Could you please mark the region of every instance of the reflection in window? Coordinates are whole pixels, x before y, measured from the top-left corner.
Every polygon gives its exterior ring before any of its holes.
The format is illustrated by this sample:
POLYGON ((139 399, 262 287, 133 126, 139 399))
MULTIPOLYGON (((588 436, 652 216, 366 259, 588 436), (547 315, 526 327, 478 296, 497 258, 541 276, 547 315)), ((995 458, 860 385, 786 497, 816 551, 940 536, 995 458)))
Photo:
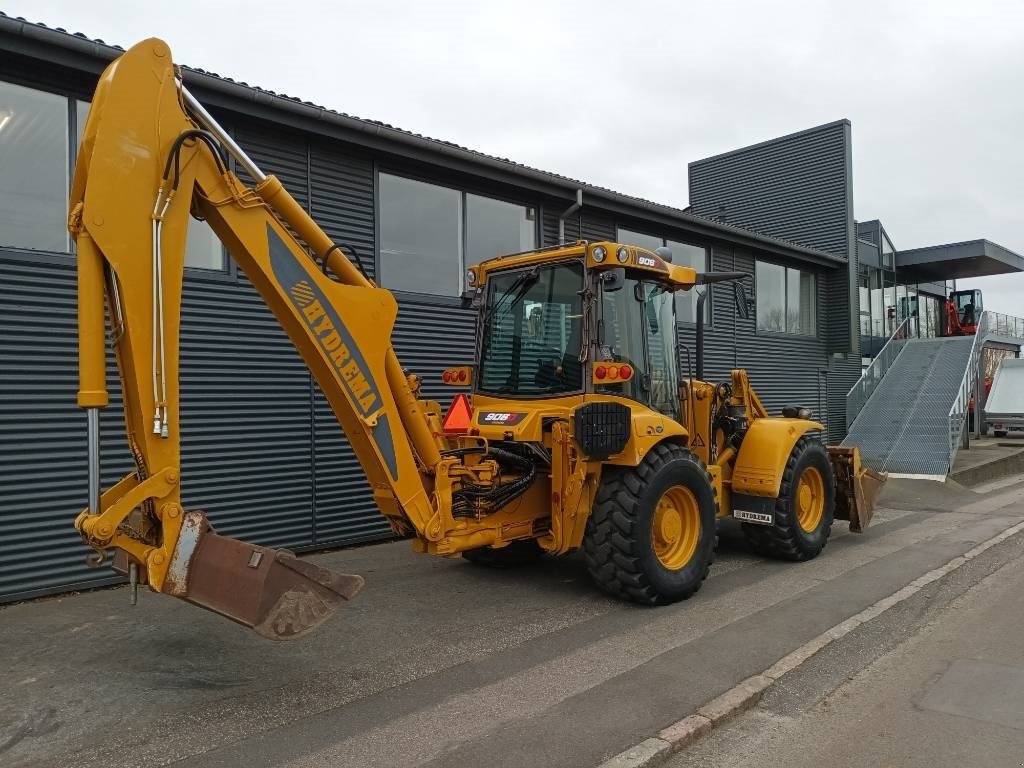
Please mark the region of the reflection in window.
POLYGON ((756 313, 758 330, 781 332, 785 331, 785 295, 786 289, 785 268, 779 265, 758 261, 755 268, 756 292, 756 313))
POLYGON ((380 258, 381 284, 395 290, 455 296, 461 292, 462 247, 461 193, 452 189, 387 174, 379 174, 380 258))
POLYGON ((679 374, 679 356, 674 328, 673 298, 659 285, 649 283, 645 285, 646 297, 644 308, 650 368, 650 404, 654 409, 680 421, 679 374))
MULTIPOLYGON (((670 240, 647 234, 619 228, 617 232, 617 238, 620 243, 637 246, 653 251, 660 247, 666 246, 671 249, 674 264, 691 267, 698 272, 705 272, 708 268, 708 249, 702 246, 670 240)), ((676 291, 675 296, 677 318, 685 322, 696 323, 696 303, 698 295, 695 289, 688 291, 676 291)), ((705 305, 705 320, 710 320, 710 300, 705 305)))
POLYGON ((805 335, 813 335, 816 330, 816 281, 813 273, 757 260, 755 265, 757 330, 805 335))
POLYGON ((664 246, 664 238, 654 236, 621 228, 619 228, 617 235, 618 241, 623 244, 636 246, 653 251, 660 247, 664 246))
POLYGON ((67 98, 0 81, 0 223, 0 246, 62 252, 67 252, 69 241, 66 225, 68 184, 68 103, 67 98))
POLYGON ((486 260, 496 256, 531 250, 536 247, 536 209, 468 193, 466 199, 467 242, 466 251, 469 260, 473 262, 486 260))
POLYGON ((75 104, 76 108, 76 117, 77 139, 76 150, 81 141, 92 102, 76 100, 75 104))
POLYGON ((582 387, 581 343, 583 267, 579 262, 552 265, 532 270, 521 269, 497 273, 488 280, 489 291, 482 332, 479 390, 497 394, 538 395, 559 394, 579 391, 582 387))
MULTIPOLYGON (((669 240, 666 244, 672 251, 674 264, 691 267, 699 273, 707 271, 708 267, 708 252, 706 248, 669 240)), ((696 322, 696 304, 698 296, 696 289, 688 291, 678 291, 675 295, 677 316, 688 322, 696 322)), ((705 301, 705 321, 709 320, 709 301, 705 301)), ((699 290, 707 290, 705 287, 699 290)))
POLYGON ((645 338, 648 332, 648 319, 645 315, 645 303, 638 301, 637 288, 641 281, 626 277, 624 284, 615 290, 608 290, 602 281, 599 301, 600 359, 629 364, 634 368, 634 378, 622 383, 596 386, 597 391, 617 394, 641 402, 648 402, 645 384, 648 372, 646 363, 645 338))
POLYGON ((191 268, 214 270, 223 270, 225 266, 225 260, 224 249, 219 239, 207 222, 198 220, 190 217, 186 243, 185 266, 191 268))

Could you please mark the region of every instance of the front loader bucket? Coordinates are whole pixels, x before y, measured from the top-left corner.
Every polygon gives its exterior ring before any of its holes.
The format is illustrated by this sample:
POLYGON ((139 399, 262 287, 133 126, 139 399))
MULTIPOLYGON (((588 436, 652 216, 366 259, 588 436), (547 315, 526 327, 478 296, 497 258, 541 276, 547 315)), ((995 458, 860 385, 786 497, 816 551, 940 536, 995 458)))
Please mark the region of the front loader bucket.
POLYGON ((275 640, 287 640, 301 637, 316 627, 344 602, 353 598, 365 583, 361 576, 336 573, 298 558, 292 553, 253 545, 216 534, 201 511, 186 512, 181 533, 163 591, 224 616, 252 629, 264 637, 275 640))
POLYGON ((857 447, 829 446, 828 450, 834 473, 836 486, 835 519, 849 520, 851 532, 862 532, 869 525, 882 486, 888 478, 888 474, 884 472, 877 472, 861 465, 860 453, 857 447))

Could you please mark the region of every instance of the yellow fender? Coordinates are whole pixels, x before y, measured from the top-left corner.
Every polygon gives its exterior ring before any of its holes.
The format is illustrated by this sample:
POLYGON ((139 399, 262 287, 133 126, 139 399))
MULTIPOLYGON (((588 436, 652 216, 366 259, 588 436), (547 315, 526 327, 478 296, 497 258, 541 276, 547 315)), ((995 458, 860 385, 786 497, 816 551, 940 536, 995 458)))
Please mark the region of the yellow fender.
POLYGON ((824 426, 817 422, 804 419, 780 418, 762 418, 753 420, 743 440, 732 474, 732 489, 734 493, 773 498, 778 496, 786 463, 797 441, 809 431, 824 430, 824 426))

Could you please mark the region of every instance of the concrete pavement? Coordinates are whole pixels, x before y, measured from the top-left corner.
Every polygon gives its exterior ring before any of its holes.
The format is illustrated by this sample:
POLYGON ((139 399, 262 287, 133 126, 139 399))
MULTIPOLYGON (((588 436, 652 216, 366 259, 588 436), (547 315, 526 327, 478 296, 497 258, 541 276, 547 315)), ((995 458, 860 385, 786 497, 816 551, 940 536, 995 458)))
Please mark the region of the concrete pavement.
POLYGON ((14 766, 99 765, 266 766, 594 766, 785 655, 817 634, 1024 518, 1024 485, 1004 485, 983 495, 952 485, 903 481, 890 483, 875 522, 864 536, 850 535, 840 522, 823 556, 804 565, 766 561, 749 555, 731 524, 724 527, 721 554, 704 589, 692 601, 651 610, 604 599, 593 589, 578 558, 548 561, 520 571, 486 571, 461 562, 414 555, 403 542, 318 555, 325 565, 366 575, 367 587, 357 601, 308 640, 273 645, 209 614, 159 595, 143 594, 138 609, 130 609, 123 588, 13 606, 0 610, 0 642, 8 661, 0 670, 0 764, 14 766))
POLYGON ((815 768, 819 766, 929 768, 984 766, 988 768, 1020 768, 1024 760, 1024 541, 1017 539, 1002 553, 1005 564, 989 575, 963 573, 943 584, 864 633, 839 642, 828 656, 794 672, 783 688, 768 693, 757 707, 666 762, 670 768, 754 768, 815 768), (865 655, 865 648, 889 627, 900 639, 865 655), (879 657, 852 673, 845 653, 854 658, 879 657))

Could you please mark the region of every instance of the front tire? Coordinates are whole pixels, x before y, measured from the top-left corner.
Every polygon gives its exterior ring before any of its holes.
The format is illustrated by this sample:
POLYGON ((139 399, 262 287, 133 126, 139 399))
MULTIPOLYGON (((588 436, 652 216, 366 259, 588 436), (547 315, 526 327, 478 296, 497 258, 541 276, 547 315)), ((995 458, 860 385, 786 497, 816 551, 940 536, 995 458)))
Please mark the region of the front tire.
POLYGON ((834 518, 835 498, 835 482, 828 454, 820 442, 804 435, 798 440, 787 461, 774 512, 775 523, 770 526, 744 522, 742 526, 748 542, 757 553, 774 558, 795 561, 810 560, 817 556, 827 544, 834 518))
POLYGON ((583 543, 583 553, 589 573, 597 585, 609 594, 638 603, 652 605, 672 603, 688 598, 698 591, 707 575, 713 558, 716 535, 716 492, 706 466, 689 450, 671 443, 662 443, 653 448, 639 465, 633 468, 608 467, 586 527, 583 543))

